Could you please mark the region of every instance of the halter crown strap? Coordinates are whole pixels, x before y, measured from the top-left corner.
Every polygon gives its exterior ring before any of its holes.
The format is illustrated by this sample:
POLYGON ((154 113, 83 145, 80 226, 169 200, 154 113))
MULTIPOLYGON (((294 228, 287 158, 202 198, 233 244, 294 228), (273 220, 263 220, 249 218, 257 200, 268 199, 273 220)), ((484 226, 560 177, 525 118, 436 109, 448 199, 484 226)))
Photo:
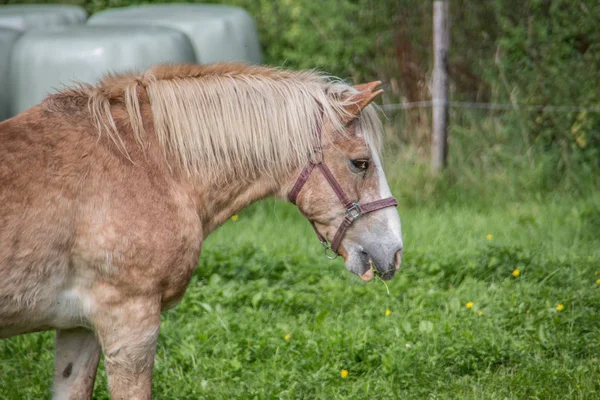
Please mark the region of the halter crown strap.
POLYGON ((290 202, 295 205, 297 197, 299 194, 302 188, 308 179, 310 175, 316 164, 311 163, 303 169, 296 182, 292 189, 288 195, 290 202))
POLYGON ((330 245, 328 244, 327 240, 318 230, 314 222, 309 220, 320 241, 325 248, 325 255, 329 258, 334 258, 339 254, 338 251, 341 241, 346 231, 352 224, 356 220, 365 214, 388 207, 397 206, 397 200, 393 197, 386 198, 363 204, 351 201, 329 169, 324 163, 311 163, 303 169, 291 191, 288 196, 289 200, 294 204, 296 204, 297 197, 315 167, 319 168, 339 199, 346 209, 346 214, 330 245), (332 257, 328 253, 329 248, 335 253, 332 257))

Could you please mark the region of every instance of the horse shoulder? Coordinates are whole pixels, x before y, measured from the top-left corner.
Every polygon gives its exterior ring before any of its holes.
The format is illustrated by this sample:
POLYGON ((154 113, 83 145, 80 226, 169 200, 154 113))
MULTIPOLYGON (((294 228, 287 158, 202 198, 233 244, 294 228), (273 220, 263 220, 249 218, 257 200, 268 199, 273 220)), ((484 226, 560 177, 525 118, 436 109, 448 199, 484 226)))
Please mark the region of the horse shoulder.
POLYGON ((92 170, 84 185, 77 215, 77 225, 72 256, 73 265, 85 275, 91 271, 95 274, 95 282, 101 282, 124 296, 155 295, 160 296, 166 304, 182 296, 197 264, 203 238, 202 227, 194 202, 185 189, 176 183, 169 175, 151 167, 134 165, 127 161, 116 162, 100 148, 97 153, 91 155, 92 170))

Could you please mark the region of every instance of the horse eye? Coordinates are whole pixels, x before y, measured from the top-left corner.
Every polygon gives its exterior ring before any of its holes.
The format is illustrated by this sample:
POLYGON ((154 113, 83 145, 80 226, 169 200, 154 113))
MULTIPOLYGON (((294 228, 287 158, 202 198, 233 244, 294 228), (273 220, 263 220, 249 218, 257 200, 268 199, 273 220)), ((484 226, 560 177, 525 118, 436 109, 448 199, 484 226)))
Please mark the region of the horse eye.
POLYGON ((368 159, 358 159, 356 160, 352 160, 350 161, 352 169, 355 172, 362 172, 368 169, 370 163, 368 159))

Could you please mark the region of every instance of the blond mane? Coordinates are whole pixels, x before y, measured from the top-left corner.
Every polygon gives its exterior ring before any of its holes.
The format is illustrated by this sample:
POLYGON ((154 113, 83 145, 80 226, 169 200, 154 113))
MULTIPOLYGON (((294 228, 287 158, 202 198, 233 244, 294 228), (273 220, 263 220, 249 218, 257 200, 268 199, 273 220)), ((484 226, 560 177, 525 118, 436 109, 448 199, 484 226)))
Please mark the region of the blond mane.
MULTIPOLYGON (((331 121, 335 129, 343 133, 341 119, 348 114, 349 96, 357 91, 343 82, 313 71, 287 71, 273 68, 228 64, 209 66, 187 65, 155 67, 140 75, 111 75, 96 86, 89 86, 83 89, 88 97, 88 108, 100 134, 106 133, 119 148, 126 152, 122 134, 117 128, 111 109, 112 105, 121 103, 125 108, 136 141, 143 149, 148 143, 143 121, 141 104, 145 98, 151 107, 155 134, 167 160, 173 160, 188 174, 199 174, 215 183, 231 177, 238 178, 251 177, 260 174, 276 177, 313 160, 322 140, 318 133, 324 119, 331 121)), ((371 143, 380 143, 381 130, 375 110, 370 106, 363 110, 356 129, 371 143)))

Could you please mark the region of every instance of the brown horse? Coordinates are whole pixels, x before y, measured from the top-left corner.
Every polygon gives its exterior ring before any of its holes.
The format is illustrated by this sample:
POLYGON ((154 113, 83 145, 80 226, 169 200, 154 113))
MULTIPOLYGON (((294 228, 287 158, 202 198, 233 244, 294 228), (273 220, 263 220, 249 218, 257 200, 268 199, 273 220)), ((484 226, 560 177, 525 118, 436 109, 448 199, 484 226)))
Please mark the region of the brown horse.
POLYGON ((34 331, 56 330, 54 398, 90 399, 101 350, 104 354, 111 396, 116 399, 150 399, 151 379, 161 311, 173 306, 181 299, 199 258, 203 239, 236 212, 255 201, 270 196, 292 200, 312 224, 329 254, 343 256, 347 269, 368 281, 376 274, 390 280, 400 263, 402 248, 400 221, 378 157, 381 130, 371 102, 379 93, 377 82, 353 87, 315 72, 295 72, 239 65, 187 66, 159 66, 139 75, 110 76, 96 86, 83 85, 49 96, 43 103, 0 124, 0 338, 34 331))

